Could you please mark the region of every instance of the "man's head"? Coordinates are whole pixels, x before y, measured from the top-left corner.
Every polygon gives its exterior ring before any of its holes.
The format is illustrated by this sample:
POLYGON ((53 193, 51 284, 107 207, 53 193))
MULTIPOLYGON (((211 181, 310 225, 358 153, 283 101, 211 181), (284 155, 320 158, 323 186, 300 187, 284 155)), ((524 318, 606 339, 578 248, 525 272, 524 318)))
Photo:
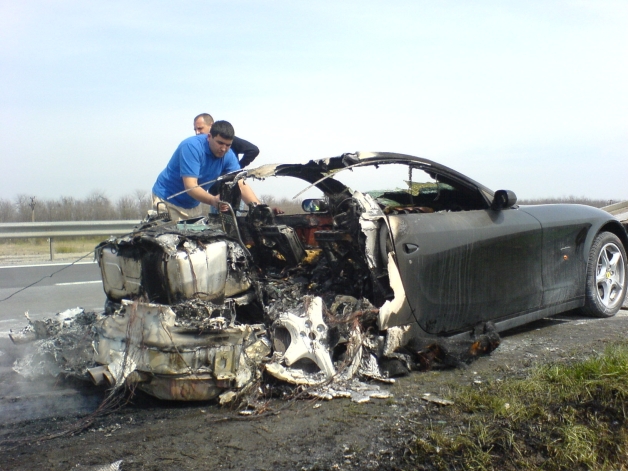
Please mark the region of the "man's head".
POLYGON ((215 157, 222 158, 230 148, 235 134, 233 126, 228 121, 216 121, 211 127, 208 136, 209 147, 212 153, 215 157))
POLYGON ((202 113, 194 118, 194 130, 196 135, 203 134, 209 134, 210 129, 214 122, 213 118, 210 114, 206 113, 202 113))

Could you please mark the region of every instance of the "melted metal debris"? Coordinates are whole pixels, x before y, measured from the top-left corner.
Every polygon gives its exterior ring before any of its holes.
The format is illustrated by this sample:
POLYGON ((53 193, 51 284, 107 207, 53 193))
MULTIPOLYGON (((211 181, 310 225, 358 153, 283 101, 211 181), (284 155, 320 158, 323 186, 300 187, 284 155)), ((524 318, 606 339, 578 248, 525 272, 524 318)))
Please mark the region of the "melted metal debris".
POLYGON ((326 400, 330 400, 336 398, 350 398, 353 402, 360 403, 368 402, 372 399, 387 399, 393 397, 391 392, 382 390, 378 385, 367 383, 354 379, 348 381, 334 382, 333 384, 318 388, 308 391, 308 394, 313 397, 326 400))
POLYGON ((119 460, 110 464, 102 465, 93 465, 87 466, 78 464, 73 470, 82 471, 119 471, 123 460, 119 460))
POLYGON ((54 318, 41 321, 29 319, 29 325, 18 332, 9 334, 13 341, 27 339, 34 340, 35 352, 15 361, 12 369, 24 377, 32 379, 42 375, 63 375, 86 379, 88 367, 93 365, 93 350, 92 343, 94 336, 92 327, 99 316, 93 312, 86 312, 81 308, 75 308, 56 314, 54 318))
POLYGON ((439 405, 447 406, 455 404, 454 403, 454 402, 450 400, 431 395, 431 393, 426 393, 420 398, 427 402, 430 402, 439 405))
MULTIPOLYGON (((85 312, 79 308, 62 312, 44 321, 33 321, 22 331, 11 334, 13 339, 35 336, 36 352, 15 362, 13 370, 30 379, 43 374, 72 376, 84 379, 98 375, 97 362, 106 365, 99 375, 112 385, 121 386, 127 378, 156 397, 184 399, 204 399, 220 396, 221 404, 244 398, 241 393, 260 378, 260 369, 289 384, 307 386, 309 396, 325 399, 349 397, 356 402, 365 402, 372 398, 388 398, 390 394, 368 380, 391 384, 395 377, 416 370, 466 365, 479 355, 490 352, 499 345, 499 337, 490 323, 473 339, 422 343, 413 338, 409 326, 389 328, 384 334, 376 329, 378 311, 368 300, 336 295, 328 308, 320 297, 306 296, 299 300, 289 290, 280 290, 282 306, 293 305, 288 312, 276 314, 268 332, 264 324, 235 326, 234 313, 224 307, 193 300, 176 306, 177 314, 167 306, 124 301, 114 316, 85 312), (147 383, 146 374, 162 374, 171 370, 181 374, 188 372, 191 383, 147 383), (194 338, 195 346, 181 347, 187 342, 194 338), (215 377, 223 377, 223 383, 215 383, 215 377), (228 338, 228 346, 219 347, 228 338), (206 339, 199 344, 198 335, 206 339), (151 351, 150 358, 144 355, 151 351)), ((298 283, 293 280, 285 284, 294 288, 298 283)))

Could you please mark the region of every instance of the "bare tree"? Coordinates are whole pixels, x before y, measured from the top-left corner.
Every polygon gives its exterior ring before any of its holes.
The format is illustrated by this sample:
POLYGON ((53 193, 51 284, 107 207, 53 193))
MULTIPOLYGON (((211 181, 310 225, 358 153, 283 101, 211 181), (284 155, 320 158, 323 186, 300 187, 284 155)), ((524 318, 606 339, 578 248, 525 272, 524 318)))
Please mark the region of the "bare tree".
POLYGON ((301 206, 301 199, 295 200, 287 198, 282 198, 278 199, 271 195, 263 195, 260 197, 260 201, 269 206, 274 207, 278 207, 287 214, 296 214, 303 213, 301 206))
POLYGON ((147 212, 152 206, 152 199, 150 193, 142 190, 136 189, 133 194, 136 199, 136 210, 137 212, 135 216, 140 219, 144 218, 147 212))
POLYGON ((135 190, 132 195, 126 195, 113 202, 107 197, 103 191, 95 191, 83 200, 68 196, 63 196, 57 199, 41 199, 25 195, 18 195, 15 199, 15 203, 0 199, 0 222, 25 222, 34 220, 34 211, 36 205, 38 221, 59 221, 102 220, 123 219, 136 220, 143 219, 152 205, 150 192, 135 190))
POLYGON ((42 204, 44 208, 45 219, 48 221, 58 221, 62 220, 60 215, 61 211, 61 205, 60 201, 56 200, 43 200, 42 204))
POLYGON ((577 197, 571 194, 571 196, 538 198, 534 199, 522 199, 518 201, 519 204, 528 205, 553 204, 565 203, 570 204, 582 204, 600 208, 607 205, 616 200, 600 199, 595 199, 584 197, 585 196, 577 197))
POLYGON ((264 204, 268 205, 269 206, 274 206, 276 201, 276 198, 272 195, 265 194, 260 196, 260 201, 264 204))
POLYGON ((77 200, 72 197, 61 197, 59 204, 58 216, 56 220, 61 221, 72 221, 77 220, 77 208, 78 204, 77 200))
POLYGON ((111 202, 102 191, 94 190, 82 204, 81 220, 111 220, 115 213, 114 207, 111 202))
POLYGON ((17 222, 27 222, 31 220, 32 216, 31 217, 30 199, 31 197, 21 194, 16 197, 16 201, 15 205, 16 209, 16 218, 17 222))
POLYGON ((134 198, 130 196, 124 196, 119 198, 116 204, 117 216, 118 219, 137 219, 138 208, 136 202, 134 198))
POLYGON ((15 222, 15 209, 13 203, 8 200, 0 199, 0 222, 15 222))

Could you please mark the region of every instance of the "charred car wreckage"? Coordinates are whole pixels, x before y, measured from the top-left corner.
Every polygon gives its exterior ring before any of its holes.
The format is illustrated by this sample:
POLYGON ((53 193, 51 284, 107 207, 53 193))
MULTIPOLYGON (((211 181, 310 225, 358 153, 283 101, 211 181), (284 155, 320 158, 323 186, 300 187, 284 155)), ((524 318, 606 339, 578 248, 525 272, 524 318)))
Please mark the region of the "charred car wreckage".
POLYGON ((590 316, 609 317, 619 311, 626 295, 626 231, 618 221, 603 211, 579 205, 517 206, 514 192, 503 190, 495 192, 453 170, 426 159, 391 153, 356 153, 299 164, 271 165, 225 175, 214 183, 229 211, 176 223, 158 209, 131 234, 102 242, 95 250, 107 299, 104 313, 78 314, 89 334, 82 337, 83 361, 70 362, 53 334, 64 331, 63 323, 75 325, 77 317, 48 325, 34 323, 21 334, 46 339, 62 373, 89 376, 97 383, 132 385, 158 398, 180 400, 231 399, 244 393, 264 375, 295 385, 305 385, 323 397, 333 396, 356 377, 387 381, 412 369, 427 369, 434 363, 461 364, 500 345, 498 332, 577 307, 590 316), (253 205, 241 212, 237 180, 281 182, 280 177, 293 177, 321 196, 302 200, 303 213, 277 215, 265 204, 253 205))

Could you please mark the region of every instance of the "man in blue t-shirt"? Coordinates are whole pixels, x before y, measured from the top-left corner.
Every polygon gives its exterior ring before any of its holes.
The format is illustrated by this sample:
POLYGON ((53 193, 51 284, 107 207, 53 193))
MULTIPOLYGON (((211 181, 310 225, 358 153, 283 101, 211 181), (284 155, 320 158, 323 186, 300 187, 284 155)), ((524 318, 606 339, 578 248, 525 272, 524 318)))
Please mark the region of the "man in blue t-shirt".
MULTIPOLYGON (((200 203, 208 204, 218 209, 221 203, 219 196, 215 196, 206 191, 213 185, 199 186, 204 183, 216 180, 219 176, 240 169, 240 165, 236 156, 230 148, 235 134, 232 125, 226 121, 217 121, 212 126, 208 135, 201 134, 185 139, 177 148, 165 169, 160 173, 152 189, 153 197, 153 205, 157 210, 158 203, 164 203, 173 221, 195 217, 202 214, 200 203), (167 198, 185 190, 189 190, 170 199, 167 198)), ((241 179, 238 183, 240 188, 242 199, 246 204, 260 202, 249 185, 241 179)))
MULTIPOLYGON (((236 136, 234 136, 231 148, 238 158, 240 162, 240 167, 244 168, 250 164, 259 154, 259 148, 253 144, 236 136)), ((214 122, 213 117, 207 113, 202 113, 194 118, 193 127, 195 134, 208 134, 210 129, 214 122)))

